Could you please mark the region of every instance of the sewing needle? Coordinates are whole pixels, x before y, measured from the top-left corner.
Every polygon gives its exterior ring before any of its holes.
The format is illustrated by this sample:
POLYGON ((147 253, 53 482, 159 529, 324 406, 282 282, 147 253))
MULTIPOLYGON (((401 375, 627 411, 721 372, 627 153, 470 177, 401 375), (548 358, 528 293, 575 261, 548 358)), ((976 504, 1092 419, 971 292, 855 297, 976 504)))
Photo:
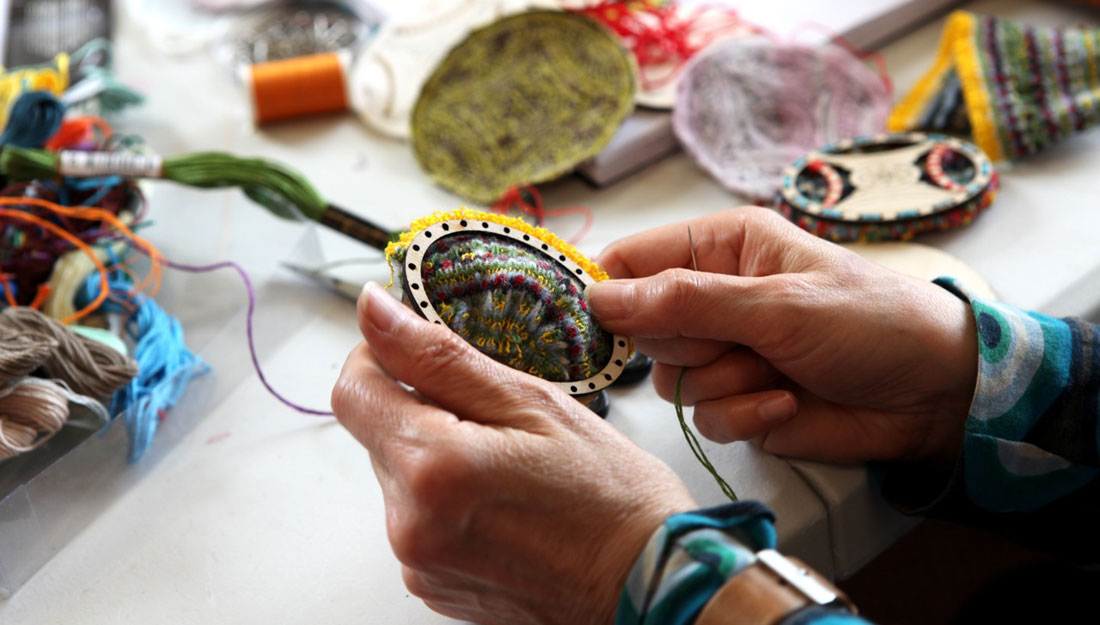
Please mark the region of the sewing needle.
POLYGON ((698 271, 695 253, 693 240, 690 225, 686 227, 687 229, 689 241, 689 247, 691 254, 692 265, 694 271, 698 271))

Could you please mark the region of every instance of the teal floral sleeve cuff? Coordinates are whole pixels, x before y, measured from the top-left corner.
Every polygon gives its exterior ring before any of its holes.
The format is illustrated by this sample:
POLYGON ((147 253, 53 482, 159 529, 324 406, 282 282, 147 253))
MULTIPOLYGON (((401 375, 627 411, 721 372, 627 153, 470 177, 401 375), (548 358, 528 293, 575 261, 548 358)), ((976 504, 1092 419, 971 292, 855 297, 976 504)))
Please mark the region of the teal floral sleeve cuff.
POLYGON ((1029 511, 1041 508, 1084 487, 1098 475, 1098 389, 1100 385, 1100 344, 1094 325, 1075 319, 1059 319, 1020 310, 1005 304, 973 297, 953 279, 941 278, 935 282, 970 302, 978 327, 979 374, 973 402, 966 421, 962 469, 967 498, 975 505, 990 512, 1029 511))
POLYGON ((708 509, 673 515, 660 526, 642 551, 629 575, 621 597, 615 621, 616 625, 690 625, 713 595, 728 579, 753 563, 757 550, 774 548, 776 541, 773 512, 758 502, 737 502, 708 509))

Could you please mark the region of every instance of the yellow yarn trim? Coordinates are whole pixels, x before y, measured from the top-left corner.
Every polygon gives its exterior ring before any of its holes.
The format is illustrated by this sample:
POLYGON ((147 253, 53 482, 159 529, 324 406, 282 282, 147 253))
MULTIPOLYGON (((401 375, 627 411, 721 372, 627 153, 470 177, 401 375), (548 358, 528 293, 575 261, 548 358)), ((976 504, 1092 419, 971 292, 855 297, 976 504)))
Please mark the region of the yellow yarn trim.
POLYGON ((975 143, 981 149, 994 161, 1004 160, 1004 155, 993 119, 993 105, 985 85, 979 54, 974 37, 975 19, 971 13, 955 12, 949 20, 948 29, 945 35, 953 40, 954 60, 968 114, 975 143))
POLYGON ((893 109, 887 123, 890 132, 901 132, 914 130, 918 122, 918 117, 941 87, 945 76, 951 66, 954 37, 952 36, 953 26, 958 20, 973 20, 972 14, 961 11, 955 11, 947 19, 945 30, 940 40, 936 58, 931 68, 893 109))
POLYGON ((1087 53, 1086 55, 1089 71, 1090 88, 1087 94, 1088 98, 1088 106, 1094 109, 1097 105, 1096 93, 1100 92, 1100 77, 1095 59, 1096 51, 1096 46, 1094 42, 1096 35, 1096 31, 1091 30, 1083 37, 1087 53))
POLYGON ((6 126, 11 106, 21 93, 25 91, 49 91, 59 96, 69 87, 69 73, 70 59, 67 53, 62 52, 56 55, 52 62, 43 66, 22 68, 7 70, 0 66, 0 112, 0 127, 6 126))
POLYGON ((407 248, 420 231, 433 225, 446 221, 465 219, 471 221, 487 221, 506 226, 535 237, 575 263, 597 281, 609 280, 609 276, 595 263, 579 252, 576 248, 545 228, 530 225, 521 219, 500 214, 478 211, 463 207, 458 210, 446 212, 436 212, 413 222, 407 232, 402 233, 398 241, 392 241, 386 246, 385 254, 391 270, 390 286, 393 284, 394 272, 392 260, 399 249, 407 248))
POLYGON ((948 17, 933 66, 895 107, 888 121, 888 128, 895 133, 915 129, 922 113, 941 88, 947 72, 954 66, 960 80, 961 88, 975 143, 994 161, 1003 160, 1004 155, 993 120, 993 110, 990 95, 986 89, 979 55, 974 38, 975 15, 964 11, 955 11, 948 17))

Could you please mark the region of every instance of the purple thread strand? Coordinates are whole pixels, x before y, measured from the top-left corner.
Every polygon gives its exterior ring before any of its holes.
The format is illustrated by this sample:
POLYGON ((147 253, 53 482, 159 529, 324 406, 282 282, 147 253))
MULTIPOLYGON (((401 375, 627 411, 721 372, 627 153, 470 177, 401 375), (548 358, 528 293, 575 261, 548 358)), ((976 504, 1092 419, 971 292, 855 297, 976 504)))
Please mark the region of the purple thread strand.
POLYGON ((267 380, 258 360, 253 333, 253 316, 255 305, 255 295, 251 281, 246 272, 240 265, 232 261, 224 261, 208 265, 195 266, 164 260, 165 265, 174 269, 196 273, 202 273, 209 272, 224 268, 233 268, 241 278, 246 288, 248 296, 248 306, 246 318, 247 338, 252 364, 261 382, 270 394, 287 406, 305 414, 324 416, 333 416, 332 411, 325 411, 304 407, 288 399, 278 392, 267 380))

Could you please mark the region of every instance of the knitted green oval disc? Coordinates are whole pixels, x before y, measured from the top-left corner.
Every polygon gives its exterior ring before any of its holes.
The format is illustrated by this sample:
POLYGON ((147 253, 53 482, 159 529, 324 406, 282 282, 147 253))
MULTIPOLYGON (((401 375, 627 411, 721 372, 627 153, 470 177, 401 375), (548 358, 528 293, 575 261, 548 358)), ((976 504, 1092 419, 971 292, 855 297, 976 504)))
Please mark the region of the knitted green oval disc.
POLYGON ((635 72, 632 59, 614 36, 589 18, 562 12, 536 11, 507 17, 473 33, 451 51, 423 87, 412 116, 412 144, 417 159, 433 181, 459 195, 489 205, 514 186, 548 181, 570 171, 580 162, 597 154, 607 143, 623 119, 633 110, 635 72))

